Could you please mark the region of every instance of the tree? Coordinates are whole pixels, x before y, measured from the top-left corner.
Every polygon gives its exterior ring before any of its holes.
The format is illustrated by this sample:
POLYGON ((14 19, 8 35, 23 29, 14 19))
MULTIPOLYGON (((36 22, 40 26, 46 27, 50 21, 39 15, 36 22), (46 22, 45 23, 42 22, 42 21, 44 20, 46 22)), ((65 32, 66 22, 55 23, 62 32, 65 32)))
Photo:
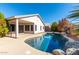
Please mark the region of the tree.
POLYGON ((7 26, 5 18, 3 13, 0 12, 0 37, 1 37, 5 36, 8 32, 9 31, 7 26))
POLYGON ((75 9, 70 12, 72 14, 68 15, 68 18, 73 18, 78 19, 79 17, 79 9, 75 9))
POLYGON ((57 26, 58 26, 57 22, 53 22, 51 26, 51 31, 55 31, 53 32, 57 31, 57 26))
POLYGON ((71 30, 74 30, 75 26, 69 22, 65 17, 64 19, 63 19, 60 21, 59 22, 57 29, 59 32, 65 32, 69 34, 73 31, 71 30))
MULTIPOLYGON (((68 15, 69 20, 70 19, 74 19, 72 21, 79 21, 79 10, 79 6, 77 6, 78 8, 75 9, 70 12, 72 14, 68 15)), ((73 28, 75 27, 73 26, 72 26, 73 28)), ((76 32, 76 27, 75 30, 76 32)), ((76 22, 76 23, 77 23, 78 22, 76 22)))
POLYGON ((63 18, 60 22, 59 20, 58 28, 57 26, 58 31, 62 32, 66 32, 64 31, 69 28, 70 24, 68 20, 67 21, 65 17, 64 20, 63 18))

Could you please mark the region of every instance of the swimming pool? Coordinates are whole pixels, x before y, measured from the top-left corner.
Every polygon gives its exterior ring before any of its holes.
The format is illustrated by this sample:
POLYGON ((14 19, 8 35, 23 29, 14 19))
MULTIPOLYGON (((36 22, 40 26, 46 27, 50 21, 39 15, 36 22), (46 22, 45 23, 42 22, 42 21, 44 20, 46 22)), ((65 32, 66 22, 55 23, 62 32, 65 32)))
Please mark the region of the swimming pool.
POLYGON ((59 34, 48 34, 48 33, 44 35, 43 36, 29 39, 25 40, 25 44, 26 43, 33 47, 42 51, 43 51, 51 53, 54 49, 60 49, 64 50, 65 46, 65 44, 68 40, 66 38, 59 34))

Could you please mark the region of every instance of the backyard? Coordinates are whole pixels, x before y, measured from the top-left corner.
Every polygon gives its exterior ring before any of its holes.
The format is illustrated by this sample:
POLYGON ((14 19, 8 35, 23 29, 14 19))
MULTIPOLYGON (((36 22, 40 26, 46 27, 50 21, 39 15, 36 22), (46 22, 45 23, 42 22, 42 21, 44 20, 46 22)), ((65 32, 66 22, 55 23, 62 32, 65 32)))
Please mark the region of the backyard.
MULTIPOLYGON (((61 13, 58 13, 58 14, 54 16, 55 15, 51 15, 54 17, 52 18, 49 14, 49 16, 48 18, 48 13, 47 15, 45 14, 42 15, 43 19, 44 17, 44 21, 47 21, 49 24, 49 26, 46 26, 47 27, 47 31, 48 31, 50 32, 45 32, 46 29, 45 29, 45 25, 41 20, 41 18, 39 14, 32 14, 29 16, 30 15, 25 16, 27 15, 21 15, 19 17, 19 13, 18 15, 16 14, 18 16, 11 17, 6 19, 5 14, 4 15, 1 11, 0 14, 0 52, 1 52, 0 54, 27 54, 34 55, 32 54, 40 55, 38 54, 44 55, 42 54, 47 55, 74 55, 79 54, 78 51, 79 53, 79 25, 74 25, 77 24, 72 22, 72 21, 76 21, 76 17, 78 19, 79 17, 79 9, 75 10, 70 10, 73 12, 67 12, 69 13, 65 15, 67 16, 60 17, 58 18, 57 15, 61 13), (50 17, 52 20, 49 21, 50 17), (46 17, 45 19, 45 16, 43 16, 43 15, 46 15, 46 17), (52 19, 55 18, 58 20, 53 19, 55 20, 52 19), (72 19, 74 18, 75 20, 72 19), (15 37, 12 37, 13 36, 15 37)), ((37 10, 38 8, 40 9, 40 4, 38 4, 39 6, 38 5, 37 10)), ((44 9, 46 6, 45 4, 44 9)), ((54 12, 52 11, 49 13, 54 12)), ((26 11, 28 9, 24 10, 26 11)), ((78 23, 79 20, 77 20, 78 23)), ((51 3, 50 6, 52 5, 51 3)), ((58 9, 57 10, 60 12, 58 9)), ((63 12, 62 15, 64 14, 63 12)), ((19 8, 18 10, 20 10, 19 8)), ((21 10, 20 12, 22 12, 21 10)), ((48 12, 44 12, 46 13, 48 12)), ((51 13, 53 14, 55 13, 51 13)), ((11 16, 10 14, 9 16, 11 16)), ((51 11, 51 8, 50 9, 51 11)), ((34 11, 35 13, 35 10, 34 11)), ((25 11, 24 13, 25 14, 25 11)))

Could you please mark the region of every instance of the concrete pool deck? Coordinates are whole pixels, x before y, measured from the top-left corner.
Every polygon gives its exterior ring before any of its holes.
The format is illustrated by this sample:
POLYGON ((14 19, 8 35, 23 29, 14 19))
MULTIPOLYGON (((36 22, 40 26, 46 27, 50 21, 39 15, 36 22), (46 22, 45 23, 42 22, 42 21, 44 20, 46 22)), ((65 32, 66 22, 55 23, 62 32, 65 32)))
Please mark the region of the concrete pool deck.
POLYGON ((26 39, 35 37, 40 36, 46 33, 41 33, 39 34, 20 34, 19 38, 15 39, 15 38, 6 37, 0 38, 0 55, 3 55, 1 54, 6 55, 51 55, 49 53, 43 52, 34 48, 30 46, 24 42, 26 39))

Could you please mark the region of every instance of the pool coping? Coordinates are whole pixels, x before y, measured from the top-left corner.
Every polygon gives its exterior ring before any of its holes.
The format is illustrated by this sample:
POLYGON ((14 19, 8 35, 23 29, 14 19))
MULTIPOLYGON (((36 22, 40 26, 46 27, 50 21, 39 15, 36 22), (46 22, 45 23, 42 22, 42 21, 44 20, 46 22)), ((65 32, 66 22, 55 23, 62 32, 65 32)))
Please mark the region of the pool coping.
POLYGON ((64 36, 67 40, 68 38, 68 41, 72 42, 76 41, 75 40, 71 38, 66 35, 63 35, 63 38, 64 36))

